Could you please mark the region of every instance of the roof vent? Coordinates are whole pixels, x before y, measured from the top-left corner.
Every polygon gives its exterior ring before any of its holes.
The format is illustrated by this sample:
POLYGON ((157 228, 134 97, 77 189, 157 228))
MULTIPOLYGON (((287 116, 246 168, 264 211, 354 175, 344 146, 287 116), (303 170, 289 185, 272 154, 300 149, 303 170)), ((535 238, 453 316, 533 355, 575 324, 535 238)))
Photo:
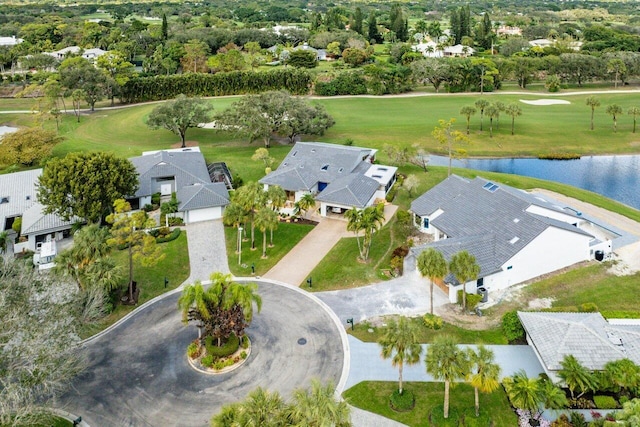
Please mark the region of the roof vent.
POLYGON ((4 197, 0 198, 0 204, 10 203, 9 202, 9 197, 7 196, 8 197, 4 197))
POLYGON ((297 155, 297 151, 293 152, 292 156, 295 157, 297 155))
POLYGON ((27 195, 26 198, 27 201, 31 199, 31 196, 29 195, 27 195))
POLYGON ((615 346, 620 347, 623 352, 624 350, 622 339, 613 332, 609 331, 607 331, 607 336, 610 342, 615 346))
POLYGON ((315 148, 312 148, 311 151, 313 153, 317 152, 316 151, 315 148))
POLYGON ((321 167, 321 168, 323 171, 327 171, 329 166, 330 165, 326 164, 321 167))
POLYGON ((343 172, 344 168, 340 167, 342 168, 339 168, 339 172, 343 172))
POLYGON ((517 237, 512 238, 510 241, 511 244, 515 244, 516 242, 520 240, 519 237, 515 236, 517 237))
POLYGON ((381 179, 383 177, 380 175, 374 175, 376 174, 372 175, 373 178, 377 178, 381 179))
POLYGON ((514 218, 513 221, 515 223, 519 223, 520 221, 520 219, 518 218, 514 218))

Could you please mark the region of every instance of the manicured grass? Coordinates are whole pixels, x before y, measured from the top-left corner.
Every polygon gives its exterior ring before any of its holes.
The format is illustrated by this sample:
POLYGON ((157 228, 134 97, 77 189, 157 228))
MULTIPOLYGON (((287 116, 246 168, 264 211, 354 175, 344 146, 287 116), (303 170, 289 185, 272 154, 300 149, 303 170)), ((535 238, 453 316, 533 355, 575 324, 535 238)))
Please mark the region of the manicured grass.
MULTIPOLYGON (((445 334, 454 338, 457 343, 464 344, 508 344, 507 340, 500 328, 485 330, 469 330, 444 322, 442 328, 438 330, 429 329, 425 327, 421 317, 411 318, 411 322, 416 326, 418 333, 418 339, 420 343, 431 343, 435 337, 445 334)), ((347 332, 364 342, 376 342, 381 338, 384 333, 384 327, 375 327, 366 322, 355 324, 354 330, 348 329, 347 332), (370 328, 374 332, 369 332, 370 328)))
MULTIPOLYGON (((267 258, 262 259, 262 245, 263 241, 262 234, 259 230, 255 230, 255 242, 256 250, 250 250, 251 244, 250 240, 243 241, 242 246, 242 255, 241 259, 242 265, 238 265, 238 254, 236 253, 237 235, 237 229, 232 227, 225 227, 225 231, 227 255, 230 269, 234 275, 246 277, 252 275, 251 265, 255 265, 255 275, 259 276, 263 275, 268 271, 301 240, 313 229, 313 225, 307 225, 291 223, 281 222, 278 227, 274 232, 274 247, 267 247, 267 258)), ((270 238, 269 232, 267 232, 267 245, 269 244, 270 238)), ((250 237, 250 228, 247 228, 247 237, 250 237)))
POLYGON ((595 263, 586 267, 575 269, 569 271, 532 284, 525 288, 525 295, 529 298, 554 298, 553 307, 577 307, 585 303, 595 303, 601 312, 622 311, 636 312, 640 318, 640 296, 637 291, 640 280, 640 273, 626 276, 616 276, 607 272, 610 263, 595 263))
POLYGON ((450 404, 449 417, 446 421, 443 417, 444 383, 414 382, 404 382, 403 387, 415 395, 416 401, 414 409, 407 412, 394 412, 389 405, 389 397, 398 386, 398 382, 365 381, 358 384, 345 391, 342 395, 351 405, 386 417, 410 426, 456 427, 460 425, 473 426, 517 426, 517 418, 509 403, 505 392, 501 387, 492 394, 480 394, 480 417, 475 416, 473 388, 467 384, 458 384, 450 390, 450 404))
MULTIPOLYGON (((137 307, 161 294, 178 287, 189 277, 190 267, 186 233, 184 230, 176 240, 160 244, 164 251, 165 258, 153 267, 143 267, 134 263, 134 278, 140 291, 138 305, 134 306, 118 304, 112 313, 107 316, 99 323, 86 328, 82 332, 82 337, 86 338, 104 329, 126 315, 137 307), (169 280, 168 285, 165 289, 164 282, 165 277, 169 280)), ((127 250, 116 251, 112 255, 117 262, 128 272, 127 250)), ((123 293, 127 284, 123 284, 123 293)), ((125 281, 129 279, 127 273, 125 281)))

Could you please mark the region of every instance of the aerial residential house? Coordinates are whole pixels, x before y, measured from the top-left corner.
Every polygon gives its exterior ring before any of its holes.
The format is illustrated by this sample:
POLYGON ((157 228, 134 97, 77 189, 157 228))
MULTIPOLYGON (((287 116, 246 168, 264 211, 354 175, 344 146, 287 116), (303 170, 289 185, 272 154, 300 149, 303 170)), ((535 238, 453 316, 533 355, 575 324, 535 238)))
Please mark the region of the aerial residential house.
MULTIPOLYGON (((478 279, 465 285, 466 292, 475 292, 480 286, 489 291, 502 289, 580 262, 597 258, 601 260, 612 251, 612 240, 620 236, 584 218, 580 212, 539 196, 501 184, 494 183, 478 177, 472 180, 452 175, 412 202, 411 209, 414 223, 418 230, 433 237, 432 243, 411 248, 407 261, 415 264, 415 257, 428 247, 436 248, 448 259, 463 249, 474 256, 481 269, 478 279)), ((455 302, 462 285, 450 274, 441 285, 449 294, 450 301, 455 302)))
POLYGON ((439 49, 439 45, 433 41, 426 41, 428 42, 423 42, 413 46, 412 49, 416 52, 420 52, 423 56, 433 58, 439 58, 443 56, 443 50, 439 49))
POLYGON ((12 47, 19 44, 23 42, 24 40, 20 38, 16 38, 16 36, 12 36, 10 37, 0 37, 0 46, 5 46, 12 47))
POLYGON ((58 241, 70 235, 72 224, 79 219, 73 218, 69 221, 65 221, 56 214, 43 214, 43 206, 36 201, 38 177, 42 174, 42 169, 35 169, 26 171, 0 175, 0 231, 7 231, 12 230, 12 225, 17 218, 22 217, 21 236, 20 241, 14 245, 14 252, 31 251, 37 252, 45 241, 58 241))
POLYGON ((532 347, 547 375, 555 382, 561 381, 557 372, 562 369, 561 364, 565 356, 572 355, 586 368, 591 371, 601 371, 608 362, 628 358, 636 364, 640 364, 640 324, 636 321, 625 319, 613 319, 608 321, 599 313, 520 312, 519 312, 517 313, 525 331, 528 344, 532 347))
POLYGON ((139 175, 139 187, 135 195, 129 199, 133 209, 139 209, 151 203, 152 195, 158 192, 167 202, 175 192, 179 203, 177 216, 181 217, 186 224, 222 218, 224 209, 230 202, 227 185, 223 182, 213 182, 217 175, 213 168, 209 168, 202 154, 197 147, 181 149, 146 152, 141 156, 130 159, 136 168, 139 175))
POLYGON ((83 49, 77 46, 71 46, 52 52, 45 52, 43 53, 49 55, 59 60, 63 60, 72 55, 80 55, 84 58, 88 60, 93 62, 99 57, 107 53, 103 49, 97 48, 83 49))
POLYGON ((519 27, 515 27, 511 26, 501 25, 500 27, 495 30, 496 34, 500 37, 500 36, 504 37, 515 36, 522 36, 522 29, 519 27))
POLYGON ((471 56, 476 53, 474 48, 460 44, 457 44, 457 45, 445 47, 442 52, 442 56, 447 57, 466 57, 471 56))
POLYGON ((374 164, 376 150, 367 148, 314 142, 297 142, 278 168, 260 180, 266 189, 272 185, 278 185, 286 191, 288 202, 284 210, 291 212, 294 204, 306 194, 312 194, 320 204, 320 215, 341 214, 354 207, 361 209, 372 205, 377 201, 383 201, 396 180, 397 167, 374 164))

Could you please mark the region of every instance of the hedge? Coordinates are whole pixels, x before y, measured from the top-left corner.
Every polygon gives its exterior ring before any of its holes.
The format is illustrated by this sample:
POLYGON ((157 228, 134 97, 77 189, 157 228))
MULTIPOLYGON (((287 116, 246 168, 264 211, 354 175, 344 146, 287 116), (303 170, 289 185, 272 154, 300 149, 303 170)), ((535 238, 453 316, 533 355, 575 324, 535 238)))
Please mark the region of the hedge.
POLYGON ((172 230, 170 234, 164 237, 160 237, 156 238, 156 242, 159 243, 163 243, 171 241, 176 239, 180 236, 181 232, 181 228, 176 228, 172 230))
POLYGON ((312 83, 312 78, 309 71, 290 68, 263 72, 243 71, 222 72, 214 74, 196 73, 181 74, 165 76, 143 77, 132 78, 123 85, 121 99, 127 103, 132 103, 170 99, 182 94, 189 96, 216 96, 249 94, 275 90, 287 90, 293 94, 300 95, 308 94, 312 83))
POLYGON ((206 337, 205 342, 205 347, 208 355, 213 356, 214 360, 215 359, 226 357, 234 353, 238 350, 240 343, 239 338, 233 333, 228 339, 226 343, 219 347, 215 345, 211 336, 206 337))
POLYGON ((596 408, 601 409, 614 409, 619 408, 619 404, 613 397, 605 395, 597 395, 593 398, 596 408))

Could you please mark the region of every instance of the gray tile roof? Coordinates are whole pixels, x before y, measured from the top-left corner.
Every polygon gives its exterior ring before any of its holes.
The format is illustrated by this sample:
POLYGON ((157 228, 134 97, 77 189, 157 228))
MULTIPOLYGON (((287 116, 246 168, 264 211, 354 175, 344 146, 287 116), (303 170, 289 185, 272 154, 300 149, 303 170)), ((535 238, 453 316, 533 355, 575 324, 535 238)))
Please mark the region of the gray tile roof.
MULTIPOLYGON (((527 212, 532 203, 531 197, 519 197, 521 191, 499 184, 491 191, 485 188, 490 182, 481 178, 469 180, 452 175, 422 195, 412 203, 411 210, 421 216, 431 215, 440 209, 444 212, 430 221, 432 225, 446 234, 449 238, 444 241, 412 248, 412 252, 417 254, 429 246, 441 248, 445 255, 457 248, 466 250, 475 256, 481 268, 481 277, 494 272, 548 228, 552 226, 587 236, 591 235, 569 224, 527 212)), ((574 212, 562 211, 572 216, 574 212)))
POLYGON ((155 153, 132 158, 130 160, 136 168, 139 175, 139 188, 135 195, 136 197, 147 196, 153 194, 152 185, 152 179, 163 177, 174 177, 176 181, 176 189, 197 183, 206 184, 211 182, 205 161, 203 155, 199 152, 179 152, 161 151, 155 153))
POLYGON ((224 183, 212 183, 210 184, 197 184, 184 187, 178 189, 176 196, 180 203, 178 209, 181 212, 196 209, 228 205, 230 201, 228 191, 224 183))
POLYGON ((297 142, 277 169, 260 180, 261 183, 280 186, 284 189, 290 191, 299 191, 303 190, 310 191, 319 181, 328 184, 361 168, 363 174, 371 163, 362 161, 366 158, 375 154, 375 150, 366 148, 314 142, 297 142))
POLYGON ((9 202, 0 203, 0 232, 4 227, 6 218, 20 216, 30 207, 36 203, 36 185, 38 177, 42 174, 42 169, 31 170, 0 175, 0 199, 7 198, 9 202))
POLYGON ((315 199, 321 202, 332 203, 359 208, 363 208, 367 206, 367 202, 371 199, 380 185, 375 179, 356 173, 352 173, 347 176, 338 178, 326 187, 315 199))
POLYGON ((558 313, 536 312, 518 312, 519 318, 531 341, 548 370, 557 370, 562 369, 560 363, 566 355, 572 355, 578 359, 582 365, 591 370, 602 370, 607 362, 627 358, 638 364, 640 363, 640 326, 616 325, 611 325, 604 319, 600 313, 558 313))
POLYGON ((68 221, 64 221, 62 218, 55 214, 44 214, 42 211, 44 206, 38 203, 34 203, 31 207, 24 211, 22 218, 22 229, 21 234, 25 235, 34 234, 39 234, 43 232, 60 230, 70 228, 74 222, 81 220, 77 217, 73 217, 68 221))

